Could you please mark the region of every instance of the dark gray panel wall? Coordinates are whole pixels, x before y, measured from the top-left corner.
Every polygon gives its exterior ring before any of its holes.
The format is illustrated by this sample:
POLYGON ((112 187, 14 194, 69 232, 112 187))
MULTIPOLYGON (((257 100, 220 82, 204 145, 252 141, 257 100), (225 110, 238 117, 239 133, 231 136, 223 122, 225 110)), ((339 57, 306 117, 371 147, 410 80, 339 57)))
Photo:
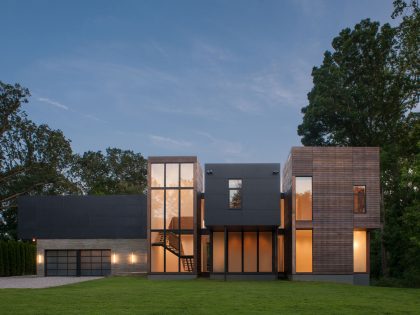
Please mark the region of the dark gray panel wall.
POLYGON ((147 219, 146 210, 146 195, 116 195, 114 196, 28 196, 19 198, 18 215, 18 234, 20 238, 27 239, 37 238, 42 239, 78 239, 119 238, 123 239, 146 238, 147 219))
POLYGON ((276 163, 268 164, 205 164, 205 222, 206 226, 236 225, 280 225, 280 209, 279 205, 280 199, 280 164, 276 163), (229 209, 229 198, 228 179, 242 179, 242 209, 229 209), (213 174, 209 175, 207 170, 212 170, 213 174), (277 170, 277 174, 272 173, 277 170))

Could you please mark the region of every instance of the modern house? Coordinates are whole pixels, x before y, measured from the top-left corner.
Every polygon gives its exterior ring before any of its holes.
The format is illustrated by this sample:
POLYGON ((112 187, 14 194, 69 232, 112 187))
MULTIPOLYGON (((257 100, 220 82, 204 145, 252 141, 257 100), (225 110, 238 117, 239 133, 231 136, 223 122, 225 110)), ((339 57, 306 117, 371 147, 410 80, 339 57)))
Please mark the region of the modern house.
POLYGON ((321 280, 361 284, 369 284, 369 255, 370 231, 379 228, 380 220, 379 148, 365 147, 293 147, 281 173, 279 163, 231 164, 206 164, 203 171, 196 157, 187 156, 167 157, 149 157, 147 196, 66 196, 24 197, 20 199, 18 218, 19 234, 22 239, 35 239, 37 244, 38 274, 47 276, 64 275, 101 275, 131 273, 147 273, 150 278, 194 278, 200 276, 224 279, 270 279, 287 278, 301 280, 321 280))

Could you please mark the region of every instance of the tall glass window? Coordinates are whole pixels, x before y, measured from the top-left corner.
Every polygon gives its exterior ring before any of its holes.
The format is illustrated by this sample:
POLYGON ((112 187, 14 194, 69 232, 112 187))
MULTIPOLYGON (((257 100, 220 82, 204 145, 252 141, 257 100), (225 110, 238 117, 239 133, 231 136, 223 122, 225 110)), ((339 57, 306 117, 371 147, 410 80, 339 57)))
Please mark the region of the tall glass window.
POLYGON ((224 255, 225 257, 224 248, 224 232, 213 232, 213 272, 224 272, 224 255))
POLYGON ((195 267, 194 260, 193 242, 194 200, 193 163, 160 163, 156 164, 152 163, 150 167, 151 171, 150 178, 150 221, 151 232, 150 236, 151 256, 151 272, 193 272, 195 267))
POLYGON ((240 232, 229 232, 228 235, 228 271, 231 272, 242 272, 242 233, 240 232))
POLYGON ((312 272, 312 230, 296 230, 296 272, 312 272))
POLYGON ((201 238, 201 271, 204 272, 209 272, 210 260, 210 244, 209 235, 202 235, 201 238))
POLYGON ((186 229, 193 229, 193 210, 194 206, 193 189, 182 189, 181 192, 181 229, 185 230, 186 229))
POLYGON ((272 272, 272 232, 259 232, 259 272, 272 272))
POLYGON ((296 220, 312 220, 312 177, 296 177, 296 220))
POLYGON ((183 163, 185 164, 181 164, 181 187, 193 187, 194 165, 193 163, 183 163))
POLYGON ((278 272, 284 272, 284 235, 278 235, 278 244, 277 242, 278 248, 278 272))
POLYGON ((354 255, 354 272, 360 272, 362 273, 367 272, 367 238, 366 231, 363 231, 355 230, 354 233, 353 247, 354 255))
POLYGON ((230 179, 228 180, 229 190, 229 208, 232 209, 241 209, 242 205, 242 180, 240 179, 230 179))
POLYGON ((244 272, 257 272, 257 232, 244 232, 244 272))
POLYGON ((152 164, 151 167, 151 187, 163 187, 164 185, 164 164, 152 164))
POLYGON ((353 197, 354 209, 354 213, 366 213, 366 187, 364 186, 353 186, 353 197))
POLYGON ((164 227, 164 190, 158 189, 160 190, 151 190, 151 229, 163 229, 164 227))

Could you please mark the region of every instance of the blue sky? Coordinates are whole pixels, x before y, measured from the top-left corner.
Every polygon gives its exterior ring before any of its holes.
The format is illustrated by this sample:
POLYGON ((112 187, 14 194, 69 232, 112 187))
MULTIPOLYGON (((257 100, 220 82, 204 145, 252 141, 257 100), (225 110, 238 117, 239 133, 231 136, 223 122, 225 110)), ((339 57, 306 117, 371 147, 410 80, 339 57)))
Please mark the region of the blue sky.
POLYGON ((392 0, 313 1, 309 0, 279 1, 62 1, 31 1, 1 0, 0 22, 1 36, 0 80, 10 83, 18 82, 30 89, 32 96, 25 108, 32 120, 61 129, 72 142, 73 151, 102 150, 109 146, 130 149, 145 155, 198 155, 201 162, 285 162, 291 146, 301 145, 296 130, 302 118, 299 110, 307 104, 306 96, 312 85, 311 68, 321 63, 324 51, 330 48, 331 41, 343 28, 352 26, 364 18, 391 23, 392 0))

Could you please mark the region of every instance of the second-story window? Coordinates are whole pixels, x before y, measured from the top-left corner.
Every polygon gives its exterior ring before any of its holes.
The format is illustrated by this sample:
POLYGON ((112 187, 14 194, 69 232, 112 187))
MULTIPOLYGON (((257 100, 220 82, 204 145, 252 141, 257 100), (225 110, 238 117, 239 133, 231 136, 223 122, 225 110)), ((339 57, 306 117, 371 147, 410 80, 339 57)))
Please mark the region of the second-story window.
POLYGON ((242 180, 240 179, 229 179, 229 208, 232 209, 241 209, 242 205, 242 180))
POLYGON ((366 186, 353 186, 353 193, 354 213, 366 213, 366 186))
POLYGON ((296 220, 312 220, 312 177, 296 177, 296 220))

